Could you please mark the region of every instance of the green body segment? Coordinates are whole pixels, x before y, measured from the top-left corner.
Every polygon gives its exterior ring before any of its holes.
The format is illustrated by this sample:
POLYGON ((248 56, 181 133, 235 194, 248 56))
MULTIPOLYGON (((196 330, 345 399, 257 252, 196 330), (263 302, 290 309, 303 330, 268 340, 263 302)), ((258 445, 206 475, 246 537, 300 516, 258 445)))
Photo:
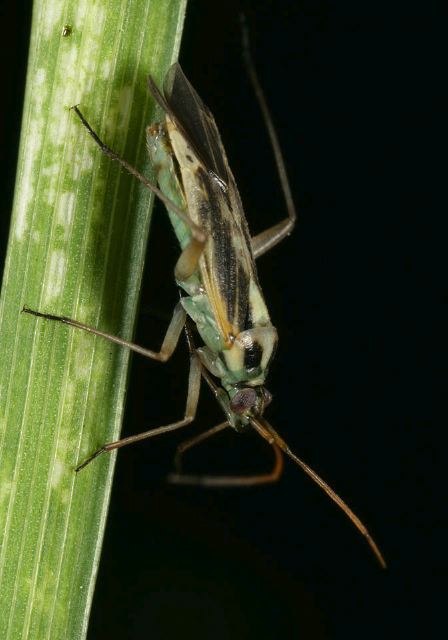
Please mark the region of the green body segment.
MULTIPOLYGON (((146 128, 146 135, 147 147, 152 166, 156 173, 157 181, 163 193, 176 205, 187 213, 187 205, 178 180, 175 165, 175 160, 165 128, 161 123, 159 123, 146 128)), ((192 236, 190 229, 177 215, 167 208, 170 220, 179 243, 182 250, 184 250, 191 240, 192 236)))

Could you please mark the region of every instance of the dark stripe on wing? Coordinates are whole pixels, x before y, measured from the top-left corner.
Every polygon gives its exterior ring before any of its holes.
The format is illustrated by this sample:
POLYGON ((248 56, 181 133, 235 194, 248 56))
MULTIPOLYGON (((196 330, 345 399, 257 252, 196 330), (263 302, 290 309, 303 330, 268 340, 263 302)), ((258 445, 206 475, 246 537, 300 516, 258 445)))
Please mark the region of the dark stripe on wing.
POLYGON ((225 303, 227 318, 234 327, 241 331, 245 326, 248 315, 249 299, 249 277, 235 249, 233 239, 235 232, 232 223, 232 215, 223 198, 222 192, 214 180, 204 170, 198 169, 198 180, 206 196, 200 207, 200 215, 202 226, 208 230, 211 240, 211 246, 205 248, 205 256, 209 269, 209 276, 217 281, 219 292, 225 303))

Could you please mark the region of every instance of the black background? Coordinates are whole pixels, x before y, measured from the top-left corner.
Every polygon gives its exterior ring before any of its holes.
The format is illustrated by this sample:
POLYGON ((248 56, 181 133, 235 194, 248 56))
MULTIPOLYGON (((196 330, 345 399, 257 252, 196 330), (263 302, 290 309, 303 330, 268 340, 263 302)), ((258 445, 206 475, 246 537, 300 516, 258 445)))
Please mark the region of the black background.
MULTIPOLYGON (((371 3, 333 3, 308 0, 299 2, 245 2, 257 66, 279 133, 299 214, 295 235, 260 260, 260 278, 281 339, 269 386, 275 398, 267 416, 294 450, 331 483, 369 527, 389 562, 389 570, 381 571, 365 543, 338 509, 289 462, 278 485, 242 490, 204 490, 169 486, 165 481, 180 434, 173 434, 120 452, 90 628, 89 638, 299 638, 403 637, 432 636, 443 601, 438 588, 446 576, 444 496, 440 481, 445 452, 442 425, 442 376, 446 376, 446 355, 442 350, 443 305, 446 301, 445 244, 441 191, 442 169, 441 115, 446 83, 440 18, 428 5, 387 8, 371 3)), ((184 70, 216 116, 254 233, 284 216, 284 206, 262 120, 241 63, 237 2, 214 3, 190 0, 181 54, 184 70)), ((29 23, 29 3, 2 3, 1 229, 6 243, 19 129, 29 23)), ((187 355, 184 348, 165 366, 134 357, 124 434, 132 434, 182 416, 186 387, 187 355)), ((160 207, 153 225, 137 341, 148 346, 158 345, 177 295, 171 276, 178 248, 160 207)), ((229 431, 189 454, 186 467, 197 472, 253 472, 268 468, 273 454, 253 433, 245 437, 229 431)), ((185 438, 222 419, 205 388, 197 420, 185 438)))

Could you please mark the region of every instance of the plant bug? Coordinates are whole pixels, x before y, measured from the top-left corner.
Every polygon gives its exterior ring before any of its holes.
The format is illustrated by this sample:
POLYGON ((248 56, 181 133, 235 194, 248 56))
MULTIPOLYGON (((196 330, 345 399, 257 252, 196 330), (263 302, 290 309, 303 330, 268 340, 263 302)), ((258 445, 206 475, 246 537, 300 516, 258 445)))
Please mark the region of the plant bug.
POLYGON ((181 248, 181 254, 175 266, 175 280, 182 293, 159 351, 149 350, 73 319, 24 308, 25 313, 58 321, 102 337, 162 363, 170 358, 185 328, 190 354, 190 367, 187 398, 184 418, 173 423, 103 445, 76 468, 78 472, 101 454, 150 437, 176 430, 194 421, 202 377, 209 385, 224 413, 225 421, 206 432, 180 445, 176 457, 177 472, 169 476, 172 482, 218 486, 252 485, 276 481, 281 474, 283 463, 282 452, 292 460, 340 507, 367 541, 381 565, 386 566, 383 556, 364 525, 341 498, 313 470, 294 454, 286 443, 262 415, 271 398, 264 385, 277 342, 277 332, 271 321, 258 280, 255 260, 289 235, 295 224, 296 214, 278 141, 265 100, 252 63, 246 41, 244 49, 248 71, 267 125, 285 198, 288 215, 285 219, 251 239, 235 180, 231 172, 214 118, 185 76, 179 64, 173 64, 166 74, 162 93, 150 75, 148 80, 150 92, 165 114, 164 121, 147 127, 147 149, 157 175, 158 188, 100 140, 77 106, 73 109, 100 149, 138 179, 163 201, 181 248), (227 427, 240 431, 252 428, 274 448, 275 464, 271 473, 248 477, 199 477, 182 474, 180 470, 181 457, 186 450, 227 427), (197 349, 187 318, 194 324, 203 345, 197 349))

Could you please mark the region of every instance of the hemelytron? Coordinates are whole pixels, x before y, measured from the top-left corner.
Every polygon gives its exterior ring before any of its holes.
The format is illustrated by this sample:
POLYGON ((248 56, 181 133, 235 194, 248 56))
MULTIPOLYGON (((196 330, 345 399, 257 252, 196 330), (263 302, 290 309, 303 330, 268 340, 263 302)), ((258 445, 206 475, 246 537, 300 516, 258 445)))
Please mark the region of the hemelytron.
POLYGON ((162 92, 149 76, 149 90, 165 115, 164 120, 147 128, 147 147, 159 186, 154 185, 102 142, 76 106, 72 108, 102 151, 121 165, 157 195, 165 204, 182 252, 174 269, 176 282, 182 293, 159 351, 149 350, 73 319, 24 308, 27 313, 64 323, 102 337, 153 359, 164 362, 170 358, 185 327, 190 353, 190 367, 185 415, 181 420, 120 440, 104 444, 77 467, 77 472, 101 454, 150 437, 178 429, 194 421, 202 377, 209 385, 224 413, 226 421, 178 447, 177 472, 171 475, 172 482, 195 483, 211 486, 251 485, 275 481, 280 476, 283 464, 282 451, 307 473, 346 514, 365 538, 382 566, 386 562, 364 525, 346 504, 315 472, 296 456, 263 416, 264 410, 272 398, 264 386, 277 341, 277 332, 271 321, 257 275, 255 260, 289 235, 295 224, 296 214, 276 134, 253 65, 248 61, 248 69, 268 128, 289 215, 269 229, 251 238, 235 180, 230 169, 214 118, 176 63, 166 73, 162 92), (265 475, 233 477, 198 477, 183 474, 180 469, 181 455, 185 450, 227 427, 232 427, 237 431, 253 428, 274 448, 275 462, 273 470, 265 475), (186 323, 187 316, 195 326, 202 346, 197 349, 191 330, 186 323))

